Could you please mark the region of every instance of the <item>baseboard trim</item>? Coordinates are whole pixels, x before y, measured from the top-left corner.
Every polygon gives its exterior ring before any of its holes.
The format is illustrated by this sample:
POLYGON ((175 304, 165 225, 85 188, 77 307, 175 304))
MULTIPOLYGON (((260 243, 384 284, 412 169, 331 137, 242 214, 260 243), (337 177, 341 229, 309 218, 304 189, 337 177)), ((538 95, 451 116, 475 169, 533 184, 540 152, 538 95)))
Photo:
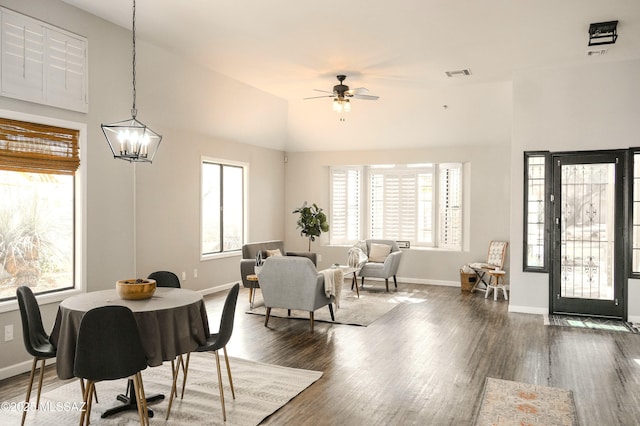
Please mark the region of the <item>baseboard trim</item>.
MULTIPOLYGON (((30 371, 33 361, 32 357, 29 360, 11 365, 0 369, 0 380, 2 380, 21 374, 25 373, 30 371)), ((55 358, 46 360, 46 365, 55 364, 55 358)), ((38 367, 41 365, 38 363, 38 367)))
POLYGON ((548 314, 548 308, 536 307, 525 306, 521 306, 509 304, 508 312, 513 313, 523 313, 530 314, 543 315, 548 314))
POLYGON ((197 290, 197 292, 204 296, 212 294, 231 289, 236 283, 241 283, 238 281, 234 282, 228 283, 222 285, 208 288, 200 290, 197 290))
MULTIPOLYGON (((429 285, 435 285, 455 287, 462 287, 459 281, 438 280, 428 279, 411 278, 403 277, 397 277, 398 283, 418 284, 429 285)), ((364 281, 379 281, 384 282, 384 278, 366 277, 364 281)), ((358 276, 358 282, 361 283, 361 278, 358 276)), ((393 278, 388 279, 392 282, 393 278)), ((344 278, 347 279, 348 277, 344 278)))

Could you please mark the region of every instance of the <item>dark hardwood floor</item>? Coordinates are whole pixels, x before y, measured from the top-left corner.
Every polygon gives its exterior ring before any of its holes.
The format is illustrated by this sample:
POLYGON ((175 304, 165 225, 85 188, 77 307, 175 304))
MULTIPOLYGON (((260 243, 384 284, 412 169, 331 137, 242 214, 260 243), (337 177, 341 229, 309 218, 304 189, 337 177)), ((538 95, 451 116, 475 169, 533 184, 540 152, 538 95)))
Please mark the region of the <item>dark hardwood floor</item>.
MULTIPOLYGON (((269 425, 407 425, 470 425, 480 402, 485 377, 491 377, 569 389, 573 391, 580 425, 640 425, 640 335, 636 334, 544 326, 542 316, 508 313, 505 300, 484 299, 484 294, 461 294, 459 288, 398 284, 401 290, 410 289, 421 294, 427 302, 401 305, 367 327, 362 327, 315 322, 315 333, 309 333, 309 322, 271 317, 268 328, 263 327, 264 317, 244 314, 248 307, 248 289, 240 291, 234 331, 228 347, 229 355, 266 363, 323 371, 322 378, 263 422, 269 425)), ((3 400, 25 389, 27 378, 25 374, 0 382, 0 396, 3 400)), ((217 329, 224 293, 206 297, 212 331, 217 329)), ((46 382, 48 386, 56 386, 55 370, 48 367, 46 382)))

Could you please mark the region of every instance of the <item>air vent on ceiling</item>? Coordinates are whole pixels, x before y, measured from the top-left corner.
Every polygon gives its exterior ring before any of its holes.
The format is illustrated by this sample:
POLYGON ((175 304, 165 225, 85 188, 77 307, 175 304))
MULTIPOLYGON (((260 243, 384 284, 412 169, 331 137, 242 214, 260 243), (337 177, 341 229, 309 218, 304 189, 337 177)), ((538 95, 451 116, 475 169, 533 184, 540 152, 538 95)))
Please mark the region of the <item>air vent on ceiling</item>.
POLYGON ((601 56, 606 54, 607 53, 607 49, 600 49, 596 50, 588 50, 587 52, 587 56, 601 56))
POLYGON ((471 73, 470 69, 465 69, 461 70, 447 71, 445 72, 448 77, 460 77, 469 76, 472 74, 471 73))

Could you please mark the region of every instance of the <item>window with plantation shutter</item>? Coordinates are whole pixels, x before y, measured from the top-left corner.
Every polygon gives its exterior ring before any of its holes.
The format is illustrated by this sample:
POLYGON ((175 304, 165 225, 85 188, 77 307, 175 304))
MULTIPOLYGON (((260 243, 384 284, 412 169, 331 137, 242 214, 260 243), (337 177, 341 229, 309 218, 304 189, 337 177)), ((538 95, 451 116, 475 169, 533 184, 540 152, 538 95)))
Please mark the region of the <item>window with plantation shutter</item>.
POLYGON ((388 239, 399 241, 409 241, 411 247, 437 247, 453 250, 462 250, 463 207, 462 189, 463 185, 462 163, 442 164, 420 164, 337 167, 331 167, 331 244, 351 244, 361 238, 388 239), (367 185, 366 191, 358 192, 365 181, 367 185))
POLYGON ((416 241, 417 232, 418 192, 418 174, 415 170, 405 169, 372 169, 370 174, 371 190, 371 230, 370 234, 371 238, 416 241))
POLYGON ((439 203, 440 211, 439 242, 438 246, 444 248, 449 248, 460 249, 462 242, 462 164, 439 164, 439 189, 440 199, 439 203))
POLYGON ((330 240, 332 244, 347 244, 356 242, 360 237, 361 228, 360 223, 361 185, 361 176, 362 172, 360 167, 331 167, 331 179, 330 240))

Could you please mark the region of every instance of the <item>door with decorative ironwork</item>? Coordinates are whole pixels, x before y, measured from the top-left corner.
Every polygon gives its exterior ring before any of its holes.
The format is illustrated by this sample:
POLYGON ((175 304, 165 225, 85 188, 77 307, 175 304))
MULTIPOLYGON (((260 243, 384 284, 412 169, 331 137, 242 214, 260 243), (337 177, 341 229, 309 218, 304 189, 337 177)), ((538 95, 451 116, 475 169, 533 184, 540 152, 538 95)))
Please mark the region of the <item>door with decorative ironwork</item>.
POLYGON ((551 312, 623 318, 625 312, 623 296, 623 289, 626 282, 624 267, 623 242, 625 225, 624 216, 624 196, 625 152, 613 151, 591 153, 553 154, 553 193, 552 197, 553 223, 553 243, 551 249, 552 268, 551 281, 551 312))

